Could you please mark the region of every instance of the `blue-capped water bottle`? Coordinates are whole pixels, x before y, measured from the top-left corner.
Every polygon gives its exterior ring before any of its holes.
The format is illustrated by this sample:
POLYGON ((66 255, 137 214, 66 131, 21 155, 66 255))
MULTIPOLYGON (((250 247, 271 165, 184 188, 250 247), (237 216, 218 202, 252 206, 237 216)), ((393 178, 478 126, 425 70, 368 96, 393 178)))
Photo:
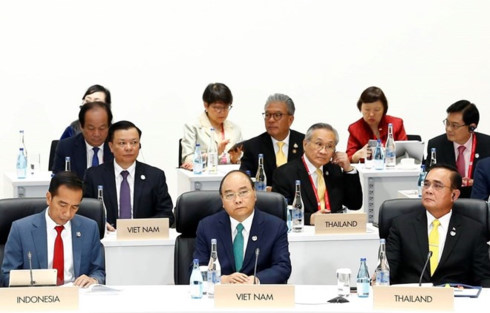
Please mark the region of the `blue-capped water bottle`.
POLYGON ((203 295, 203 280, 201 272, 199 266, 199 260, 194 258, 193 263, 193 267, 190 278, 190 290, 191 298, 194 299, 201 299, 203 295))
POLYGON ((370 278, 368 269, 366 261, 366 258, 361 258, 360 261, 360 265, 359 270, 357 276, 357 291, 358 297, 364 298, 369 296, 370 284, 370 278))
POLYGON ((17 178, 22 179, 26 178, 27 172, 27 160, 25 156, 24 149, 25 148, 19 148, 19 152, 18 154, 16 166, 17 172, 17 178))

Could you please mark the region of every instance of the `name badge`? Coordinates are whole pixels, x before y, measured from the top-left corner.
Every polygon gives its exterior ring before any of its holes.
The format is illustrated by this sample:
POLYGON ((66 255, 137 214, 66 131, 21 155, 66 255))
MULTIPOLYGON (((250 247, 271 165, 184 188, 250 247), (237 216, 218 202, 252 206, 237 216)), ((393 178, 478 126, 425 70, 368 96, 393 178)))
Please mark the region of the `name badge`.
POLYGON ((252 285, 230 284, 215 285, 215 293, 214 297, 215 307, 220 308, 224 307, 247 308, 290 308, 295 306, 295 298, 294 285, 252 285))
POLYGON ((334 214, 322 214, 315 217, 315 234, 325 234, 348 233, 366 233, 366 226, 367 218, 366 213, 358 213, 338 214, 332 213, 334 214))
POLYGON ((437 287, 428 287, 386 286, 373 286, 373 305, 375 310, 407 310, 440 311, 453 311, 454 307, 454 293, 453 288, 437 287))
POLYGON ((17 287, 15 288, 0 288, 0 312, 13 312, 36 311, 55 311, 78 310, 79 306, 79 287, 17 287))
POLYGON ((117 240, 136 240, 159 239, 168 239, 169 235, 169 218, 152 218, 150 219, 117 219, 117 240))

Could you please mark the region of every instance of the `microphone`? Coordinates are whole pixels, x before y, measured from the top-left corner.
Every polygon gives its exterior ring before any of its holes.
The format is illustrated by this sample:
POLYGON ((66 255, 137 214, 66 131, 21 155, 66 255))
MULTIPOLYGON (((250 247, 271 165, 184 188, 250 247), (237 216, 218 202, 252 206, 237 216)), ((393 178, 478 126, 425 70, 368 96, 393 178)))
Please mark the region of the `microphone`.
POLYGON ((430 259, 432 256, 432 251, 429 251, 427 255, 426 261, 425 263, 419 279, 419 286, 421 286, 422 282, 423 275, 425 271, 430 259))
POLYGON ((259 247, 258 249, 257 247, 255 251, 256 259, 255 257, 254 272, 254 284, 257 284, 257 276, 256 278, 257 268, 258 258, 260 251, 259 247))
POLYGON ((30 251, 28 251, 29 268, 30 272, 30 285, 33 286, 35 285, 35 281, 33 279, 32 261, 32 255, 30 251))

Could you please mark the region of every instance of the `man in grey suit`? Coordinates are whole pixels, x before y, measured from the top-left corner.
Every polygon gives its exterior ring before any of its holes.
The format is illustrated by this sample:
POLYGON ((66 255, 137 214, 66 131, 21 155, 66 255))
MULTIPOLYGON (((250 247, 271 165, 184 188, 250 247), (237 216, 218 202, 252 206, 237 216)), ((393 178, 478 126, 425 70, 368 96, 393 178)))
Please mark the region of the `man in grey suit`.
POLYGON ((490 264, 485 230, 483 225, 477 221, 459 214, 452 210, 453 204, 459 197, 462 178, 456 169, 447 165, 435 165, 428 173, 424 183, 422 199, 422 204, 426 210, 416 210, 412 213, 405 214, 394 219, 387 240, 387 255, 390 267, 391 284, 415 283, 419 281, 419 277, 422 273, 422 282, 431 282, 435 285, 450 283, 458 283, 490 287, 490 264), (423 273, 421 272, 431 250, 430 264, 423 273))
POLYGON ((54 268, 58 269, 58 285, 71 282, 77 286, 86 287, 97 283, 101 284, 105 283, 105 272, 98 227, 95 221, 76 214, 82 200, 83 188, 82 182, 73 172, 60 172, 51 179, 49 190, 46 195, 48 208, 41 212, 13 222, 5 248, 2 270, 5 286, 9 286, 10 271, 14 269, 29 269, 29 254, 31 254, 32 269, 43 269, 54 268), (56 261, 57 255, 56 240, 61 240, 62 257, 56 261), (56 228, 61 228, 59 235, 56 228))
POLYGON ((141 148, 141 130, 130 121, 119 121, 110 127, 108 135, 109 146, 114 155, 114 161, 105 163, 99 166, 88 169, 85 178, 86 188, 84 197, 97 198, 99 185, 103 185, 104 201, 107 211, 107 228, 111 231, 115 230, 115 223, 118 218, 169 218, 169 224, 172 225, 174 221, 172 200, 169 194, 164 171, 136 160, 141 148))

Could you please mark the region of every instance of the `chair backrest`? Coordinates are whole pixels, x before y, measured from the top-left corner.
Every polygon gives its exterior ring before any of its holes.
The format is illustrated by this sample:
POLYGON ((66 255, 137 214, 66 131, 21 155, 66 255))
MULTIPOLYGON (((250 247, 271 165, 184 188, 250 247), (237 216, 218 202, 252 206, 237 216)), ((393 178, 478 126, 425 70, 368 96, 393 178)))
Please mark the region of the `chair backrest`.
MULTIPOLYGON (((379 217, 378 221, 379 233, 380 238, 387 238, 394 218, 417 210, 424 211, 425 209, 422 204, 420 199, 391 199, 383 202, 379 210, 379 217)), ((487 239, 490 239, 490 217, 488 205, 484 200, 460 198, 461 199, 456 200, 453 207, 453 211, 480 222, 484 225, 487 232, 487 239)))
MULTIPOLYGON (((174 211, 176 223, 176 231, 181 234, 176 238, 174 254, 174 280, 175 284, 188 284, 190 275, 189 269, 192 262, 197 228, 200 220, 209 215, 211 215, 223 209, 221 198, 218 191, 191 191, 182 194, 178 197, 174 211)), ((274 192, 257 192, 256 208, 287 221, 287 205, 283 196, 274 192)))
MULTIPOLYGON (((12 222, 19 219, 43 211, 47 206, 45 197, 36 197, 34 198, 20 198, 0 199, 0 267, 3 262, 4 249, 10 230, 12 222)), ((105 212, 102 204, 98 199, 84 198, 77 213, 78 214, 92 219, 96 221, 99 227, 100 235, 101 240, 104 236, 105 230, 105 212)))
POLYGON ((50 148, 49 160, 48 163, 48 170, 51 171, 52 171, 54 164, 54 162, 56 150, 59 140, 52 140, 50 148))
POLYGON ((182 164, 182 146, 181 141, 182 143, 182 138, 180 138, 178 144, 178 166, 179 168, 182 164))
POLYGON ((420 135, 412 134, 407 134, 407 140, 411 140, 422 141, 422 139, 420 135))

